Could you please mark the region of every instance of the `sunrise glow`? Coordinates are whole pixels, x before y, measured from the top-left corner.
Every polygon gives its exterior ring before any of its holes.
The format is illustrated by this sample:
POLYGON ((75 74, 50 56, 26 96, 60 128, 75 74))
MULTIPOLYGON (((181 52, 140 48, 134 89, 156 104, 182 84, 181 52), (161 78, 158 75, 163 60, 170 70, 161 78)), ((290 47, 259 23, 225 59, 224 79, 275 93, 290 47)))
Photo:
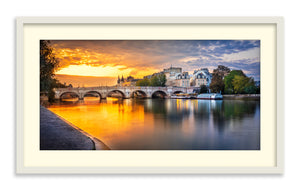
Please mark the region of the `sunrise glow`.
POLYGON ((152 73, 156 71, 155 70, 141 71, 137 71, 136 69, 132 68, 124 68, 124 66, 114 66, 116 67, 108 66, 92 66, 86 65, 82 64, 84 65, 70 65, 57 71, 56 74, 67 75, 87 76, 106 77, 117 77, 122 75, 125 76, 129 76, 133 74, 131 73, 135 73, 135 76, 139 78, 152 73))
MULTIPOLYGON (((82 40, 51 40, 51 44, 54 53, 59 62, 59 67, 54 74, 61 75, 95 77, 110 77, 115 78, 123 76, 126 77, 131 76, 137 79, 140 79, 147 75, 151 75, 171 66, 180 67, 185 71, 191 73, 195 70, 201 68, 208 68, 211 73, 218 65, 224 65, 232 69, 243 70, 249 76, 259 80, 260 76, 260 46, 259 41, 222 41, 210 40, 204 41, 182 40, 167 40, 163 41, 157 40, 82 40)), ((71 81, 61 81, 69 83, 71 81)), ((87 82, 82 82, 87 86, 87 82)))
POLYGON ((120 66, 113 67, 111 66, 100 66, 94 67, 96 66, 82 65, 70 65, 56 72, 56 74, 72 75, 85 76, 100 76, 104 77, 108 76, 115 77, 119 75, 129 75, 132 70, 133 69, 121 69, 124 67, 120 66))

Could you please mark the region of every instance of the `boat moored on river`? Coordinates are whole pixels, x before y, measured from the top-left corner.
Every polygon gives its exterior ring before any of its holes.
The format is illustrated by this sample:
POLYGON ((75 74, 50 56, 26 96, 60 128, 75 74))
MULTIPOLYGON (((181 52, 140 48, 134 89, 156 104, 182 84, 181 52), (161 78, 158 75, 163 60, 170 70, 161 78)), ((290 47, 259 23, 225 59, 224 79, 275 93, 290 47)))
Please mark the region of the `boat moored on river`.
POLYGON ((190 95, 189 94, 179 93, 180 94, 175 94, 171 96, 171 99, 190 99, 190 95))
POLYGON ((216 100, 222 100, 223 98, 223 96, 219 93, 202 93, 204 94, 199 94, 197 97, 197 99, 201 99, 216 100))
POLYGON ((178 93, 180 94, 175 94, 170 97, 172 99, 196 99, 197 98, 197 94, 193 93, 185 94, 187 93, 178 93))

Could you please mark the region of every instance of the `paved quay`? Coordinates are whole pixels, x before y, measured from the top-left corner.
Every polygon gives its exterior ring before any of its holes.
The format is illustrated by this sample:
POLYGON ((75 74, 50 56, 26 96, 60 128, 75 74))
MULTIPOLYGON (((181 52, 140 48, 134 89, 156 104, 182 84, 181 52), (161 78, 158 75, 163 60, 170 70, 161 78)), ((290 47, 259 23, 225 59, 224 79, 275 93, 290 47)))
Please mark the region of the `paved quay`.
POLYGON ((44 107, 40 105, 40 150, 88 150, 103 149, 107 149, 98 146, 99 142, 95 142, 89 137, 73 127, 65 121, 64 121, 56 115, 44 107))

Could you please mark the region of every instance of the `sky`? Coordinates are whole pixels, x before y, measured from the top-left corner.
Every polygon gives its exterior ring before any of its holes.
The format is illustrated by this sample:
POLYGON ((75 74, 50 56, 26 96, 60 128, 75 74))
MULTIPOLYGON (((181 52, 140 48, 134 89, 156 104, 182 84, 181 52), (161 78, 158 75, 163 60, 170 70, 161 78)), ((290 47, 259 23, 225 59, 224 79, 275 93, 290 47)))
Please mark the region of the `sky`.
POLYGON ((171 66, 176 67, 180 67, 191 74, 194 70, 202 68, 208 68, 211 72, 219 65, 227 66, 231 69, 242 70, 247 76, 252 77, 256 80, 260 80, 260 40, 51 40, 51 45, 54 49, 54 52, 60 63, 59 68, 55 74, 86 76, 108 77, 127 76, 131 75, 136 78, 140 78, 160 71, 171 66))

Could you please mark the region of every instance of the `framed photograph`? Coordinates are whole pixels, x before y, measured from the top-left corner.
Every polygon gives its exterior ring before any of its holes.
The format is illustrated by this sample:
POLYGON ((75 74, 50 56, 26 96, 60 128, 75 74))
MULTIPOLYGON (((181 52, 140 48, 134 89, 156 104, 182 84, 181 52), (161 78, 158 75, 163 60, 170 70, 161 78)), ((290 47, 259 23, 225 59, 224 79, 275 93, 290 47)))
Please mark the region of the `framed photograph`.
POLYGON ((283 170, 284 71, 283 58, 284 43, 283 36, 283 18, 279 17, 23 17, 17 19, 17 83, 16 170, 18 174, 46 173, 116 174, 282 174, 283 170))

